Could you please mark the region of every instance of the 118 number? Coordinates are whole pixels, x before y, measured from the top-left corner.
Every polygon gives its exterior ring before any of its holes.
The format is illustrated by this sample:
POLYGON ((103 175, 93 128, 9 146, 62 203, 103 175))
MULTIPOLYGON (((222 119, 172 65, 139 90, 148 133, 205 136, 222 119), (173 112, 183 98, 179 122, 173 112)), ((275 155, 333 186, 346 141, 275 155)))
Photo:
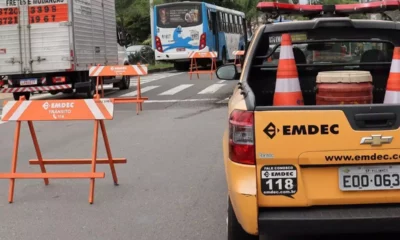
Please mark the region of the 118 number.
POLYGON ((267 185, 269 189, 274 189, 274 185, 278 187, 278 190, 292 190, 294 187, 294 183, 293 179, 279 179, 275 181, 272 180, 274 179, 269 179, 266 181, 266 185, 267 185))

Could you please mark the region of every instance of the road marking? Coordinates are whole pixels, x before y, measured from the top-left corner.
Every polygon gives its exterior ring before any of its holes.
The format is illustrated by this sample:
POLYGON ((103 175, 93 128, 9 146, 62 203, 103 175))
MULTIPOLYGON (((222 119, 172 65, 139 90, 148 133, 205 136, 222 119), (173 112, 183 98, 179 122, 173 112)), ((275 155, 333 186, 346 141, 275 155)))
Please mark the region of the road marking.
POLYGON ((226 98, 224 99, 215 103, 219 104, 227 104, 229 102, 229 98, 226 98))
POLYGON ((219 99, 215 98, 210 98, 208 99, 183 99, 167 100, 147 100, 143 102, 146 103, 166 103, 183 102, 192 102, 209 101, 215 101, 219 99))
POLYGON ((221 84, 225 82, 225 80, 220 80, 220 81, 216 83, 221 84))
MULTIPOLYGON (((159 87, 160 86, 147 86, 141 89, 141 93, 144 93, 159 87)), ((136 96, 137 94, 137 90, 121 95, 120 97, 132 96, 136 96)))
POLYGON ((197 94, 212 94, 219 90, 222 87, 226 85, 224 84, 214 84, 212 85, 211 85, 200 92, 197 94))
MULTIPOLYGON (((170 77, 182 74, 184 73, 160 73, 158 74, 154 74, 143 76, 142 76, 140 80, 142 85, 143 84, 149 83, 151 82, 156 81, 170 77)), ((132 85, 136 86, 138 77, 131 77, 130 80, 132 85)))
POLYGON ((194 85, 192 84, 182 84, 178 86, 164 92, 158 95, 173 95, 190 87, 194 85))

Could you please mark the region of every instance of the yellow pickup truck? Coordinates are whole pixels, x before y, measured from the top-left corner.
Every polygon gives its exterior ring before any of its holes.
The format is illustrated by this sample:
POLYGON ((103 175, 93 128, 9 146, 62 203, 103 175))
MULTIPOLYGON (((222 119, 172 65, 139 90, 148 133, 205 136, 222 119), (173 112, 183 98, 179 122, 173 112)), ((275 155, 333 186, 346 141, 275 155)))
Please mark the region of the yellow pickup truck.
POLYGON ((400 60, 392 59, 394 49, 400 46, 400 23, 387 20, 368 20, 352 19, 347 16, 353 13, 367 13, 399 8, 398 0, 372 3, 329 6, 315 5, 298 5, 274 3, 260 3, 258 8, 268 13, 279 10, 280 14, 307 14, 313 18, 309 20, 266 24, 258 28, 247 51, 240 75, 234 65, 224 65, 217 70, 217 78, 225 80, 239 80, 228 103, 229 120, 223 138, 223 151, 228 193, 228 240, 262 239, 264 235, 270 239, 307 234, 366 233, 381 231, 400 231, 400 103, 384 104, 389 72, 393 73, 394 80, 400 82, 400 60), (373 87, 371 103, 366 104, 317 104, 317 79, 319 74, 328 71, 370 72, 373 87), (293 40, 293 50, 303 99, 303 103, 283 106, 274 106, 278 62, 266 60, 282 47, 279 43, 271 50, 268 42, 272 36, 287 34, 305 34, 307 39, 293 40), (306 45, 309 52, 328 51, 331 43, 358 45, 372 42, 380 45, 380 49, 370 49, 359 56, 351 54, 352 50, 348 48, 351 58, 319 62, 306 57, 306 52, 295 50, 298 45, 306 45))

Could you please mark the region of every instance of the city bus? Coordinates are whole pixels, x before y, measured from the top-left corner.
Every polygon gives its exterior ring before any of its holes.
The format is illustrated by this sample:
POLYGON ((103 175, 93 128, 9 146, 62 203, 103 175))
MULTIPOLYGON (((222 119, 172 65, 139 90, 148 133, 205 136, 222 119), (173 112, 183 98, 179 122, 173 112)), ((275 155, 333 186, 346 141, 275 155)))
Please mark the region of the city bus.
MULTIPOLYGON (((155 51, 155 59, 158 61, 164 61, 173 62, 176 70, 188 70, 190 63, 189 54, 194 51, 206 52, 215 50, 218 54, 217 62, 225 65, 228 61, 232 61, 236 57, 231 53, 236 50, 245 50, 247 43, 247 31, 246 26, 245 13, 238 11, 221 7, 215 5, 202 2, 176 2, 172 3, 161 4, 154 6, 153 13, 154 19, 152 28, 154 33, 152 46, 155 51)), ((209 61, 197 61, 201 65, 206 65, 211 62, 209 61)))

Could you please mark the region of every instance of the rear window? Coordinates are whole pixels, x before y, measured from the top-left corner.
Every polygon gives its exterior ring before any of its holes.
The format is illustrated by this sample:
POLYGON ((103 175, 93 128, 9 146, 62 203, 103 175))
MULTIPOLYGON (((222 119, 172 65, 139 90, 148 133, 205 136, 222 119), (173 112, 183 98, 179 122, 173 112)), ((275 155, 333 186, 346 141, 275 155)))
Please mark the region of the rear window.
MULTIPOLYGON (((352 64, 350 65, 375 62, 378 63, 384 63, 391 62, 394 46, 390 41, 385 39, 385 34, 379 35, 379 33, 365 30, 356 30, 358 34, 354 34, 354 28, 352 34, 346 33, 349 29, 339 31, 326 29, 318 29, 305 32, 292 32, 291 36, 293 44, 293 50, 297 64, 327 64, 325 65, 334 64, 352 64)), ((256 65, 263 64, 275 66, 278 64, 280 49, 281 33, 264 33, 262 38, 257 47, 256 59, 257 57, 256 65), (269 45, 262 44, 269 41, 269 45)))
MULTIPOLYGON (((351 63, 351 64, 363 62, 386 62, 391 61, 393 50, 393 44, 386 42, 378 42, 358 41, 354 42, 342 41, 331 41, 333 42, 315 43, 311 43, 293 44, 293 49, 297 65, 298 64, 320 64, 327 63, 325 64, 336 63, 351 63)), ((272 53, 271 58, 264 61, 265 64, 273 65, 277 65, 278 63, 280 52, 280 45, 274 52, 275 45, 270 45, 269 54, 272 53)))
POLYGON ((157 26, 165 28, 176 28, 177 26, 186 27, 195 26, 201 24, 202 22, 201 5, 197 4, 177 4, 175 5, 161 6, 157 7, 157 26))

